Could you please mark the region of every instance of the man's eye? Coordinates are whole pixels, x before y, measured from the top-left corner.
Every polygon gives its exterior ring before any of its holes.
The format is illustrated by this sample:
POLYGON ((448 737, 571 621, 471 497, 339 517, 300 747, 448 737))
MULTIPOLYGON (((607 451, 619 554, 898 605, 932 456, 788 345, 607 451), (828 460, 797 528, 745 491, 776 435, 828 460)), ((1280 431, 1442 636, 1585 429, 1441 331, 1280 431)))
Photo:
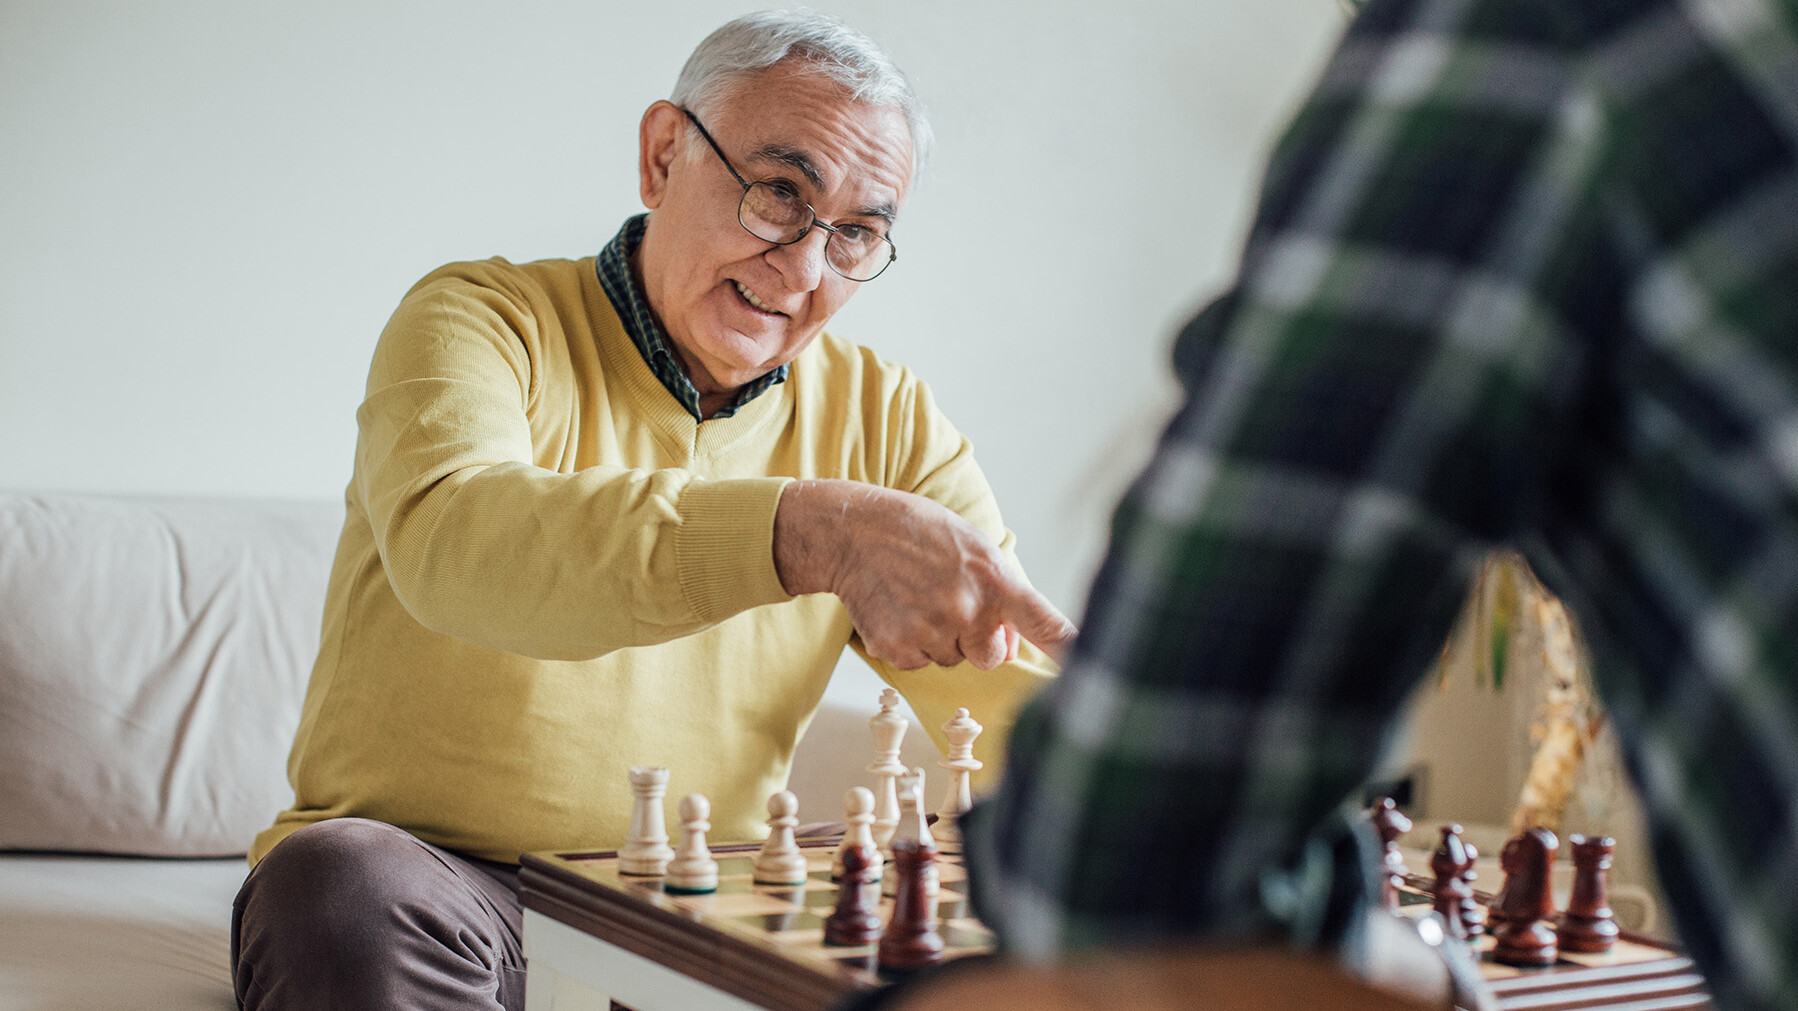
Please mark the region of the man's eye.
POLYGON ((838 231, 844 240, 859 246, 871 245, 879 240, 879 234, 870 228, 853 224, 839 226, 838 231))
POLYGON ((772 181, 765 184, 774 195, 783 202, 797 203, 801 202, 801 198, 797 191, 791 184, 784 181, 772 181))

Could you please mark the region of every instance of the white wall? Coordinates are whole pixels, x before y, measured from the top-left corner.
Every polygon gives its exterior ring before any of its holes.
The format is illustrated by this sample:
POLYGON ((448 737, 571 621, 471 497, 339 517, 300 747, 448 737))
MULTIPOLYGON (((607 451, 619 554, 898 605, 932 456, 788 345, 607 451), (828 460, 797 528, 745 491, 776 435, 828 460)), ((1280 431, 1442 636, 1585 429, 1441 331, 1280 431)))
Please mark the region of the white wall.
MULTIPOLYGON (((516 260, 592 254, 636 209, 635 124, 644 106, 666 94, 686 53, 707 31, 745 8, 736 3, 476 3, 10 0, 0 7, 0 488, 337 498, 349 474, 356 408, 373 339, 409 283, 442 261, 500 255, 516 260)), ((1227 277, 1267 141, 1316 70, 1343 17, 1332 0, 1164 0, 1136 5, 861 0, 822 4, 881 40, 916 79, 940 135, 938 158, 895 231, 903 262, 851 302, 833 328, 916 368, 976 445, 1037 584, 1067 609, 1079 606, 1112 503, 1167 406, 1166 347, 1178 323, 1227 277)))

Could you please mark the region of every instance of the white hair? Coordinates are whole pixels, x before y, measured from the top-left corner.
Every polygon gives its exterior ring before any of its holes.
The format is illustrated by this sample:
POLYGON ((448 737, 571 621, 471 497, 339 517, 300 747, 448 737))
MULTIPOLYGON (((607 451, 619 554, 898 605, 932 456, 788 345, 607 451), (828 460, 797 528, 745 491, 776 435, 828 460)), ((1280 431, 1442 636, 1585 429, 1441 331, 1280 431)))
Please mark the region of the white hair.
POLYGON ((708 113, 744 79, 788 59, 802 62, 807 68, 844 87, 852 101, 899 110, 906 117, 913 148, 912 176, 916 177, 926 162, 934 139, 923 109, 906 75, 873 40, 831 15, 802 9, 761 11, 738 17, 714 31, 696 47, 682 68, 669 100, 700 115, 708 113))

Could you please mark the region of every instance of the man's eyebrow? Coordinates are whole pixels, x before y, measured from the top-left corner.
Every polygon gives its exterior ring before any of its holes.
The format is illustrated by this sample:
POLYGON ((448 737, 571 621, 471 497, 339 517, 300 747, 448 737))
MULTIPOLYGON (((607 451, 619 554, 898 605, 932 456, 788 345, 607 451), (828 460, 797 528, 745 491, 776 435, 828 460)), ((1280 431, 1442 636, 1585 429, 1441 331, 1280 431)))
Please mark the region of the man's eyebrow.
MULTIPOLYGON (((752 158, 780 163, 789 166, 803 175, 815 188, 822 190, 825 185, 823 176, 809 156, 803 150, 780 144, 768 144, 754 150, 752 158)), ((855 212, 857 216, 882 218, 890 223, 896 220, 897 206, 888 202, 863 208, 855 212)))
POLYGON ((753 157, 785 164, 800 172, 812 185, 820 190, 824 188, 825 182, 822 175, 808 155, 802 151, 788 146, 776 144, 768 144, 757 149, 754 153, 753 157))
POLYGON ((861 209, 856 212, 856 216, 873 217, 879 217, 887 221, 889 225, 896 221, 897 209, 893 204, 885 203, 861 209))

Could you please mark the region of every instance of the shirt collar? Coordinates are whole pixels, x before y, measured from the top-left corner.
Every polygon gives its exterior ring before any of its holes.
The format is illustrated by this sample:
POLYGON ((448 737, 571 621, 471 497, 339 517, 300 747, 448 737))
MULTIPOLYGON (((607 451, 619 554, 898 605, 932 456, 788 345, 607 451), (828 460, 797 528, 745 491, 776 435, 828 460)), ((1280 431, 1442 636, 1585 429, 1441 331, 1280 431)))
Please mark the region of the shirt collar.
MULTIPOLYGON (((653 373, 666 389, 697 420, 705 420, 701 412, 699 392, 681 368, 666 334, 652 314, 648 302, 630 269, 629 257, 640 246, 646 227, 648 214, 638 214, 626 220, 619 231, 596 256, 596 270, 600 284, 617 311, 625 330, 653 373)), ((750 401, 773 386, 786 381, 791 363, 780 366, 742 387, 726 406, 714 414, 713 418, 729 418, 750 401)))

